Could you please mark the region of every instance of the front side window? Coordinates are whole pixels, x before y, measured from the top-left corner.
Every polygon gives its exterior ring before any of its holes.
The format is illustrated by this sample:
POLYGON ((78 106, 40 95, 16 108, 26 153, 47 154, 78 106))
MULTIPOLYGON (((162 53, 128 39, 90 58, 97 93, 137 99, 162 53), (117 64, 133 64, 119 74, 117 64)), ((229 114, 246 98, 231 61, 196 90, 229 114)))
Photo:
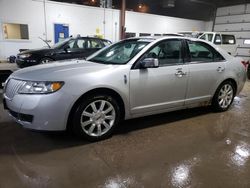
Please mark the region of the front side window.
POLYGON ((202 42, 196 41, 188 41, 188 46, 190 54, 191 62, 200 62, 198 63, 207 62, 211 62, 224 60, 224 59, 217 51, 207 44, 202 42))
POLYGON ((133 40, 125 40, 115 44, 107 48, 93 57, 92 57, 89 59, 88 60, 93 62, 107 64, 126 64, 146 46, 152 41, 145 40, 141 39, 135 39, 133 40))
POLYGON ((205 40, 206 40, 206 35, 205 34, 201 36, 200 39, 205 40))
POLYGON ((182 41, 180 40, 166 40, 162 42, 161 42, 154 47, 147 53, 146 53, 144 58, 151 58, 158 59, 159 61, 159 66, 166 66, 170 65, 183 63, 182 55, 181 50, 182 52, 182 41))
POLYGON ((70 49, 83 49, 88 48, 89 45, 88 44, 87 40, 83 39, 76 39, 68 41, 68 43, 64 46, 66 46, 70 49))
POLYGON ((84 49, 88 48, 88 44, 87 40, 83 39, 78 39, 74 45, 74 48, 77 48, 84 49))

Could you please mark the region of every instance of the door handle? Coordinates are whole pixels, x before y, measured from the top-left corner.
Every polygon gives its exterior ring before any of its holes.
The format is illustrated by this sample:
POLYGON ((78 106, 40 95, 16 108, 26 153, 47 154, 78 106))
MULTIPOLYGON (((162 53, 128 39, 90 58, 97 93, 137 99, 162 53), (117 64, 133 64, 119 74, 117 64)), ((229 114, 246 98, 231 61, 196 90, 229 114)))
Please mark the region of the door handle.
POLYGON ((218 67, 217 70, 218 72, 222 72, 226 69, 222 67, 218 67))

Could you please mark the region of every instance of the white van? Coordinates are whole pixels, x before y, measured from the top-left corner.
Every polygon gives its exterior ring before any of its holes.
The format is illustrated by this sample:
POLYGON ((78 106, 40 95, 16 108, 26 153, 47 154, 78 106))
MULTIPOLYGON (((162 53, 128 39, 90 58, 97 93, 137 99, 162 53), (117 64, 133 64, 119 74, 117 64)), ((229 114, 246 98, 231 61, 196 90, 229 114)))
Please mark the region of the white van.
POLYGON ((200 36, 197 38, 202 39, 208 41, 209 41, 219 46, 225 50, 230 54, 233 56, 236 56, 237 47, 236 40, 235 36, 231 34, 227 34, 214 32, 205 32, 200 36))

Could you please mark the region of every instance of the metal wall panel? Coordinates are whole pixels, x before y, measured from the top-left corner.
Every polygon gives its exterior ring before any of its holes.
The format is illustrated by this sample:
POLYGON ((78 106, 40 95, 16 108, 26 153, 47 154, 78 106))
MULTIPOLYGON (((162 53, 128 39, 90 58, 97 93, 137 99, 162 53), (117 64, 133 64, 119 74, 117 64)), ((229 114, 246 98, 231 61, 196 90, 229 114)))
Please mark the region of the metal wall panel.
POLYGON ((219 32, 228 31, 240 32, 243 31, 250 31, 250 21, 249 23, 241 22, 243 23, 227 24, 221 24, 219 25, 215 24, 215 28, 214 26, 215 31, 221 31, 219 32))
POLYGON ((218 8, 217 10, 217 14, 215 15, 219 16, 222 16, 236 14, 241 14, 245 13, 245 5, 239 5, 235 6, 233 6, 218 8))
POLYGON ((250 22, 250 14, 244 14, 242 15, 234 15, 230 16, 216 17, 215 24, 219 24, 232 23, 250 22))
POLYGON ((250 40, 250 4, 243 4, 241 5, 224 7, 220 8, 217 9, 217 15, 215 20, 214 31, 217 32, 222 32, 230 34, 234 34, 236 37, 236 41, 238 45, 237 52, 237 56, 244 58, 246 60, 250 60, 250 44, 244 44, 244 41, 248 39, 250 40))

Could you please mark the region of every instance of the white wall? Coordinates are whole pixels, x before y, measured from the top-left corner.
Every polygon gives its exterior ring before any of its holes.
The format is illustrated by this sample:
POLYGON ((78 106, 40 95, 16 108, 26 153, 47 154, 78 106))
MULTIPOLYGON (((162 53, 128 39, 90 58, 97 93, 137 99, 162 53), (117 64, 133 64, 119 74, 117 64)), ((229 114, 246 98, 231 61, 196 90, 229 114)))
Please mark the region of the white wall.
POLYGON ((132 12, 127 12, 126 15, 126 32, 136 32, 137 34, 142 33, 158 34, 169 33, 173 32, 174 33, 180 31, 201 31, 205 30, 205 25, 207 24, 203 21, 184 19, 171 17, 148 14, 132 12))
POLYGON ((207 21, 206 23, 205 21, 205 31, 212 31, 213 29, 213 23, 215 22, 211 21, 207 21))
MULTIPOLYGON (((1 26, 0 31, 0 59, 5 59, 11 55, 15 55, 18 53, 18 49, 26 49, 42 47, 46 45, 37 37, 45 38, 45 33, 44 10, 43 1, 39 0, 0 0, 0 22, 1 26), (2 25, 4 22, 28 24, 30 40, 3 40, 2 25)), ((105 16, 106 19, 104 28, 104 8, 90 7, 72 4, 61 3, 49 1, 46 1, 46 7, 45 5, 47 24, 47 39, 52 41, 54 44, 54 24, 57 23, 69 24, 69 35, 75 35, 80 34, 83 36, 96 34, 96 28, 100 29, 100 33, 105 34, 105 38, 116 42, 119 38, 119 18, 120 14, 119 10, 105 9, 105 16)), ((129 32, 143 33, 159 34, 179 31, 206 30, 206 22, 201 21, 184 19, 148 14, 132 12, 126 12, 126 31, 129 32)))

